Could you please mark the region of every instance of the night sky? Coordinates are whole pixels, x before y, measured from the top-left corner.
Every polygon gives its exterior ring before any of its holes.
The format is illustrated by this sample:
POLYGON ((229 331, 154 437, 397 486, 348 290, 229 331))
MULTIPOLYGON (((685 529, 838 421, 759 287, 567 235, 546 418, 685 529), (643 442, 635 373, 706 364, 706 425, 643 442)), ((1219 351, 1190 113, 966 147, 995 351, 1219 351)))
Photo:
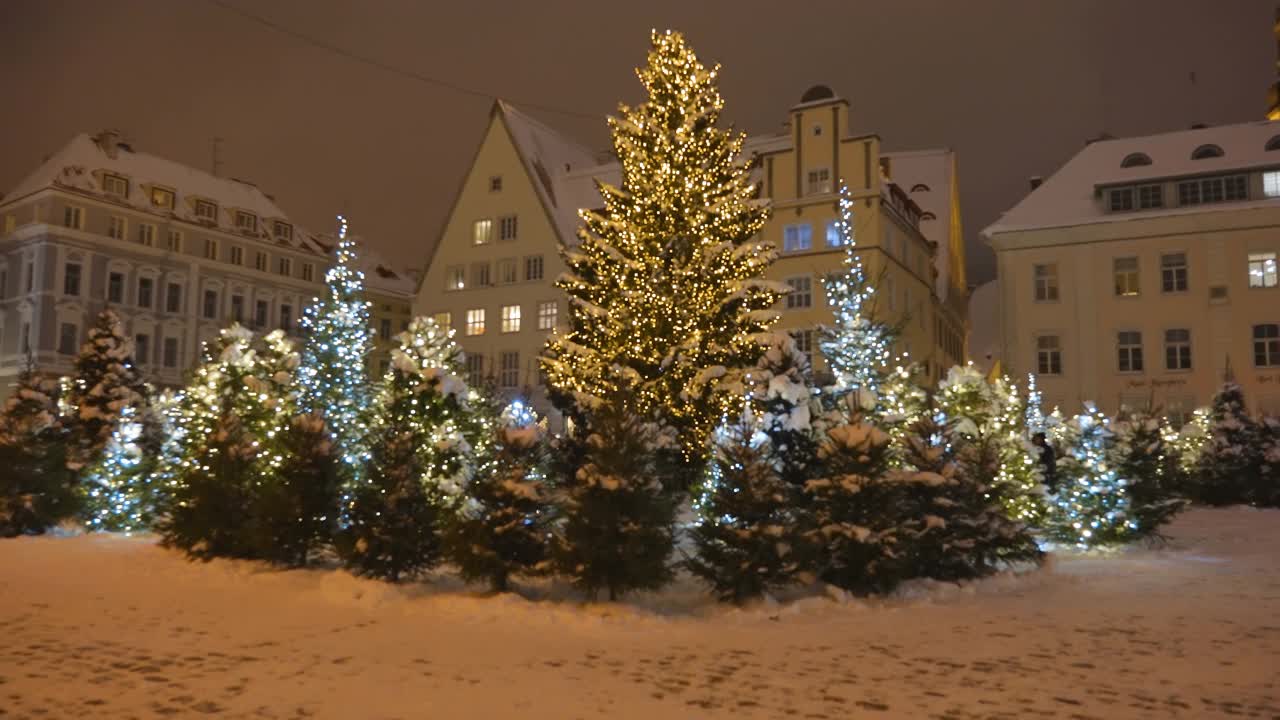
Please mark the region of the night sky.
POLYGON ((1275 65, 1274 0, 1087 0, 740 2, 686 0, 639 2, 341 2, 337 0, 224 1, 293 30, 405 70, 477 90, 470 95, 398 76, 301 42, 205 0, 4 0, 0 5, 0 83, 5 99, 0 154, 0 191, 7 191, 76 133, 117 126, 138 149, 210 169, 212 137, 221 137, 222 174, 256 182, 302 225, 330 230, 335 212, 349 213, 355 230, 396 263, 422 266, 484 129, 491 95, 502 96, 567 134, 604 150, 608 145, 603 115, 641 96, 632 69, 644 61, 650 27, 683 30, 702 60, 721 63, 725 118, 749 133, 775 133, 807 86, 826 83, 851 102, 851 133, 878 132, 888 150, 949 146, 958 151, 971 281, 989 280, 994 270, 978 232, 1024 195, 1029 175, 1049 175, 1089 138, 1104 132, 1119 136, 1261 119, 1275 65), (577 114, 531 110, 529 102, 577 114))

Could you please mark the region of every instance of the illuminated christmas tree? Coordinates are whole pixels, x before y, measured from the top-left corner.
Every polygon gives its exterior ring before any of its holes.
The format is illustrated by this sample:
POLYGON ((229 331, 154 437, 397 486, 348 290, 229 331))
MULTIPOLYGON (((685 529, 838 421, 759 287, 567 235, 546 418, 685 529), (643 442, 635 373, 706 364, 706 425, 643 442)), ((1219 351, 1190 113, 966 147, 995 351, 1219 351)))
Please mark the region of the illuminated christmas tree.
POLYGON ((882 379, 875 397, 875 404, 869 415, 880 428, 889 434, 891 439, 889 462, 891 468, 902 468, 908 465, 905 451, 908 447, 906 439, 913 425, 929 416, 929 399, 926 393, 916 382, 918 367, 913 364, 898 364, 886 373, 882 379))
POLYGON ((1038 434, 1046 432, 1046 419, 1042 409, 1042 395, 1038 387, 1034 373, 1027 373, 1027 397, 1025 411, 1025 425, 1028 437, 1033 437, 1038 434))
POLYGON ((647 418, 657 414, 677 432, 688 460, 705 457, 710 431, 742 401, 742 376, 761 353, 756 336, 777 318, 770 310, 780 296, 779 285, 762 279, 776 253, 760 236, 768 208, 758 197, 742 149, 743 137, 717 126, 724 103, 716 87, 719 70, 700 63, 679 32, 654 33, 647 66, 637 70, 648 100, 635 108, 620 106, 621 117, 609 120, 622 177, 619 187, 600 184, 604 210, 584 213, 579 242, 560 249, 569 270, 557 285, 570 296, 568 332, 550 337, 543 362, 555 402, 580 424, 599 399, 627 397, 627 411, 647 418))
POLYGON ((325 275, 327 294, 308 305, 301 319, 304 342, 297 377, 301 389, 299 404, 302 412, 322 414, 336 444, 348 482, 359 483, 361 471, 368 458, 367 435, 367 413, 372 400, 366 361, 373 344, 369 315, 369 303, 365 298, 363 273, 355 268, 356 250, 354 239, 348 237, 346 219, 339 215, 340 226, 334 264, 325 275))
POLYGON ((891 328, 873 318, 875 288, 865 275, 854 233, 853 200, 847 186, 842 181, 840 189, 840 217, 837 225, 844 250, 845 273, 828 275, 824 280, 826 299, 835 316, 833 325, 823 329, 820 346, 827 363, 836 377, 836 390, 865 392, 875 396, 883 379, 894 334, 891 328))
POLYGON ((0 487, 0 537, 42 532, 76 512, 78 496, 72 485, 72 476, 66 467, 66 432, 59 421, 54 384, 36 375, 29 354, 27 364, 18 377, 18 383, 0 411, 0 487))
POLYGON ((148 530, 155 511, 155 493, 150 483, 151 477, 141 445, 143 430, 140 408, 126 405, 121 411, 108 443, 99 456, 81 475, 81 489, 84 494, 85 525, 88 530, 134 532, 148 530))
POLYGON ((1085 412, 1072 420, 1077 440, 1059 463, 1059 491, 1051 500, 1045 528, 1046 534, 1056 540, 1085 547, 1126 542, 1135 538, 1139 528, 1137 519, 1132 515, 1128 493, 1129 480, 1121 476, 1112 461, 1114 454, 1114 438, 1109 419, 1091 403, 1085 403, 1085 412))
POLYGON ((1136 523, 1135 536, 1153 535, 1160 526, 1168 522, 1186 506, 1185 500, 1179 497, 1177 460, 1166 440, 1166 434, 1159 418, 1145 411, 1124 410, 1112 425, 1115 441, 1112 453, 1112 462, 1120 477, 1128 479, 1127 491, 1130 504, 1130 514, 1136 523))
POLYGON ((1262 456, 1261 451, 1262 438, 1258 425, 1247 412, 1242 388, 1232 380, 1227 380, 1215 396, 1208 419, 1207 438, 1197 460, 1193 479, 1195 500, 1210 505, 1248 504, 1257 502, 1269 494, 1261 489, 1262 456))
POLYGON ((464 502, 446 532, 447 552, 465 579, 487 581, 495 592, 506 592, 511 575, 534 575, 548 571, 550 562, 549 524, 552 516, 550 490, 547 481, 545 426, 523 402, 515 401, 502 413, 497 425, 493 461, 487 472, 479 473, 466 485, 464 502))
POLYGON ((122 323, 114 311, 107 307, 99 314, 75 362, 75 372, 64 400, 64 409, 68 414, 65 423, 69 433, 67 456, 68 467, 78 473, 97 460, 118 425, 121 413, 125 407, 142 408, 146 403, 148 392, 133 362, 132 344, 125 335, 122 323))
POLYGON ((314 552, 331 540, 337 517, 340 458, 323 417, 315 412, 293 416, 277 437, 282 461, 271 476, 254 488, 246 530, 247 543, 255 557, 279 564, 294 567, 306 565, 314 552))

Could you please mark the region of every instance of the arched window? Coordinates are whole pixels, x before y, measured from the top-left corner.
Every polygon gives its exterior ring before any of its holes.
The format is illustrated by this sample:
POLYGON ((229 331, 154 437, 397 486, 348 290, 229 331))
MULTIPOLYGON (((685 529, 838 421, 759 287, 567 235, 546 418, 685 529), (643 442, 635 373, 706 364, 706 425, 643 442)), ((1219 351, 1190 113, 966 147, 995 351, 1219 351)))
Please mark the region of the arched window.
POLYGON ((928 185, 920 183, 917 183, 911 187, 910 192, 914 193, 917 192, 930 192, 930 189, 928 185))
POLYGON ((1128 155, 1122 160, 1121 167, 1124 168, 1139 166, 1145 166, 1153 164, 1150 157, 1144 153, 1132 153, 1128 155))
POLYGON ((935 220, 937 216, 933 213, 928 211, 924 211, 921 216, 921 220, 935 220))
POLYGON ((1280 135, 1276 135, 1269 139, 1265 146, 1266 151, 1280 150, 1280 135))
POLYGON ((1207 144, 1196 148, 1191 155, 1191 159, 1198 160, 1225 156, 1223 151, 1218 145, 1207 144))

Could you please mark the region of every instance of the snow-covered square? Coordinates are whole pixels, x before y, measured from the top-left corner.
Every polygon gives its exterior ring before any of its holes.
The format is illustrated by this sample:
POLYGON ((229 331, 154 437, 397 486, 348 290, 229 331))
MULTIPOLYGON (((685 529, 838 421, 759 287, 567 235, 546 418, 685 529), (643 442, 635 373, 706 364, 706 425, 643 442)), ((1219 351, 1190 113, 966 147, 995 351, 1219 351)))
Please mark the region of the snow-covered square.
POLYGON ((1194 509, 1170 525, 1165 547, 1130 547, 1112 554, 1055 554, 1045 568, 1019 576, 1003 575, 965 586, 913 583, 884 600, 865 601, 818 594, 742 610, 717 604, 688 577, 660 595, 638 595, 628 603, 583 605, 558 586, 523 587, 521 595, 486 596, 443 575, 432 583, 393 585, 355 578, 339 570, 278 571, 259 564, 227 561, 193 562, 156 546, 153 538, 110 535, 24 538, 0 541, 0 718, 160 717, 281 718, 862 718, 1145 718, 1280 717, 1280 510, 1194 509))

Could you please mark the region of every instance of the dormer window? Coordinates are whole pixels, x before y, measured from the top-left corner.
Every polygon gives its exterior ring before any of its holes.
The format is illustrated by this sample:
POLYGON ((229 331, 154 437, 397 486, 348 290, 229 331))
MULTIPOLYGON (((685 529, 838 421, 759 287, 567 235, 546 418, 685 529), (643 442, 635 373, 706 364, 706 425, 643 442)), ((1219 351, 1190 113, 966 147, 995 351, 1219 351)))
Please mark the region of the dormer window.
POLYGON ((216 223, 217 221, 217 204, 206 200, 196 200, 194 204, 194 211, 195 215, 198 219, 216 223))
POLYGON ((237 229, 249 233, 254 233, 257 229, 257 216, 252 213, 238 210, 235 214, 235 224, 237 229))
POLYGON ((154 206, 161 208, 172 210, 174 206, 175 196, 173 191, 165 188, 157 187, 151 187, 151 200, 154 206))
POLYGON ((1131 153, 1124 158, 1121 163, 1122 168, 1141 166, 1147 166, 1152 164, 1150 157, 1144 153, 1131 153))
POLYGON ((1191 159, 1199 160, 1225 156, 1223 151, 1218 145, 1207 144, 1196 148, 1191 155, 1191 159))
POLYGON ((105 173, 103 177, 103 190, 107 194, 122 198, 127 197, 129 192, 129 181, 124 177, 111 173, 105 173))
POLYGON ((922 192, 930 192, 930 189, 928 185, 921 183, 917 183, 911 187, 910 191, 911 193, 922 192))
POLYGON ((287 242, 292 240, 292 227, 288 222, 276 221, 273 224, 273 237, 278 241, 287 242))

